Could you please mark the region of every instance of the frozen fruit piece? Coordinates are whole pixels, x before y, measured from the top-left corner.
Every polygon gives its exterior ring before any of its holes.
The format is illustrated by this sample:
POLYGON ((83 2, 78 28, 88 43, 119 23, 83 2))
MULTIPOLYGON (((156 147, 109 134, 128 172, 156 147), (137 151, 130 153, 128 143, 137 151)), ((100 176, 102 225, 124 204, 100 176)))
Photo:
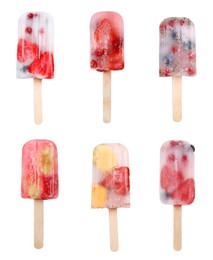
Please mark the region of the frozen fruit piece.
POLYGON ((105 18, 103 18, 103 19, 96 23, 96 25, 94 33, 94 39, 98 42, 96 43, 108 42, 113 29, 109 19, 105 18))
POLYGON ((49 79, 54 77, 54 66, 53 57, 52 53, 46 52, 42 54, 41 54, 39 58, 35 59, 29 66, 28 69, 30 73, 35 75, 39 78, 41 77, 48 78, 50 78, 49 79))
POLYGON ((58 195, 58 175, 54 174, 56 175, 50 176, 51 175, 47 176, 44 175, 40 177, 40 180, 39 180, 42 185, 42 189, 40 191, 40 197, 41 199, 50 198, 56 198, 58 195))
POLYGON ((130 187, 129 178, 129 168, 127 167, 118 167, 120 168, 115 168, 113 172, 108 174, 100 183, 102 185, 107 189, 110 190, 114 190, 117 194, 122 195, 126 195, 129 191, 130 187))
POLYGON ((42 173, 46 176, 51 175, 54 167, 54 155, 49 147, 47 147, 42 149, 39 156, 40 156, 41 164, 41 169, 40 169, 42 173))
POLYGON ((32 32, 32 28, 31 27, 27 27, 25 30, 27 34, 28 33, 31 34, 32 32))
POLYGON ((29 198, 31 198, 35 199, 39 197, 39 193, 37 188, 36 185, 37 184, 31 184, 30 186, 29 184, 28 193, 29 198))
POLYGON ((93 154, 93 162, 99 170, 105 173, 112 171, 116 166, 117 164, 116 156, 113 150, 108 146, 103 144, 104 145, 100 145, 95 148, 93 154))
POLYGON ((101 208, 105 207, 107 198, 107 194, 106 190, 103 186, 99 185, 93 185, 92 190, 92 202, 91 207, 94 208, 101 208))
POLYGON ((24 39, 20 39, 18 43, 17 52, 17 58, 19 62, 26 62, 28 60, 35 60, 38 56, 39 50, 38 45, 29 41, 24 39))
POLYGON ((171 198, 177 203, 174 204, 181 205, 186 205, 190 204, 194 201, 195 195, 195 189, 194 180, 192 179, 187 179, 187 180, 180 184, 178 188, 174 190, 171 194, 171 198))
POLYGON ((169 145, 173 147, 174 146, 176 146, 180 144, 178 143, 180 142, 176 141, 173 140, 169 142, 169 145))

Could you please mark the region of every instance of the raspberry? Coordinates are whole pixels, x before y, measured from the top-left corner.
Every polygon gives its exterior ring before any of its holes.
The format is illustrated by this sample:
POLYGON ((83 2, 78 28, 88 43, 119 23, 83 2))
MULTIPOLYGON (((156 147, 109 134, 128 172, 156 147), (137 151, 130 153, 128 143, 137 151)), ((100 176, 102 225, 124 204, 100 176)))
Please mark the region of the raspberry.
POLYGON ((30 27, 26 27, 25 32, 29 34, 33 33, 32 32, 32 28, 30 27))
POLYGON ((171 50, 173 54, 177 53, 178 51, 178 47, 174 45, 174 46, 171 47, 171 50))
POLYGON ((161 31, 166 30, 166 24, 165 23, 161 23, 160 26, 160 30, 163 30, 161 31))
POLYGON ((95 60, 91 60, 90 65, 91 68, 97 68, 97 62, 95 60))
POLYGON ((175 20, 169 20, 168 25, 171 27, 173 27, 175 22, 173 21, 175 20))
POLYGON ((187 155, 183 155, 182 157, 182 161, 185 162, 189 161, 188 160, 188 159, 187 155))
POLYGON ((191 76, 196 74, 196 73, 195 69, 191 68, 188 68, 188 75, 191 76))
POLYGON ((95 55, 99 57, 101 57, 104 53, 104 49, 102 48, 97 48, 95 51, 95 55))
POLYGON ((28 13, 27 17, 29 18, 27 19, 33 19, 34 15, 33 13, 28 13))
POLYGON ((183 26, 185 22, 183 22, 185 21, 181 19, 180 21, 180 25, 183 26))
POLYGON ((175 161, 175 155, 173 154, 169 154, 167 158, 168 161, 175 161))

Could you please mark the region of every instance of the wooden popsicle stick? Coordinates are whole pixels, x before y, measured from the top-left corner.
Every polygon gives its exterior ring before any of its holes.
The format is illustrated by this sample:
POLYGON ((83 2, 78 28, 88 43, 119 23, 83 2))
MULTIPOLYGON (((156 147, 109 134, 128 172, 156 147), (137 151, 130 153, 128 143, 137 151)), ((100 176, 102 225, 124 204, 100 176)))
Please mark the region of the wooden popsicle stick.
POLYGON ((172 94, 173 112, 173 120, 177 122, 181 121, 182 117, 182 77, 180 76, 173 76, 172 79, 172 94))
POLYGON ((111 120, 111 71, 106 71, 108 72, 103 72, 103 120, 105 123, 109 123, 111 120))
POLYGON ((42 122, 42 80, 40 79, 34 78, 34 120, 36 124, 41 124, 42 122))
POLYGON ((37 249, 41 249, 43 246, 43 200, 34 200, 34 247, 37 249))
POLYGON ((118 238, 118 232, 117 215, 117 208, 110 208, 109 211, 109 221, 110 237, 110 247, 112 251, 117 251, 119 247, 118 238))
POLYGON ((181 250, 182 246, 182 215, 182 206, 174 206, 174 237, 173 243, 174 241, 173 247, 174 245, 174 250, 179 251, 181 250))

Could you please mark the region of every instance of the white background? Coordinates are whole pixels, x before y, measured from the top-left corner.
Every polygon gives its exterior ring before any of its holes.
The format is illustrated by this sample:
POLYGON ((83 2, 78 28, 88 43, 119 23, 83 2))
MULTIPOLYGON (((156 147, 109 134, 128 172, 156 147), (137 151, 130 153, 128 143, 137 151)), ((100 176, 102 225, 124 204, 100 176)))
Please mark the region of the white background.
POLYGON ((212 1, 160 0, 139 1, 99 0, 54 1, 42 0, 9 0, 1 2, 0 72, 1 76, 0 113, 0 162, 1 166, 0 197, 1 208, 0 213, 0 259, 44 260, 57 259, 114 259, 118 260, 137 259, 197 259, 201 257, 212 258, 213 206, 213 169, 212 165, 213 129, 213 101, 212 62, 213 57, 212 46, 213 39, 212 22, 212 1), (33 120, 33 79, 16 79, 16 52, 18 19, 21 14, 29 11, 46 11, 53 15, 55 26, 55 78, 51 80, 43 80, 43 125, 36 126, 33 120), (91 209, 92 151, 95 146, 104 142, 119 142, 125 145, 129 151, 131 176, 131 209, 118 209, 119 233, 119 252, 111 252, 109 248, 108 215, 107 209, 99 210, 91 209), (21 150, 24 143, 34 138, 43 138, 53 140, 58 147, 59 161, 60 195, 58 199, 45 201, 44 246, 40 251, 33 248, 33 201, 21 198, 20 192, 21 172, 21 150), (181 139, 191 142, 195 147, 195 169, 196 197, 193 205, 183 207, 183 251, 175 252, 172 245, 172 207, 159 203, 159 152, 161 144, 168 139, 181 139), (159 33, 158 28, 161 20, 171 16, 185 16, 191 19, 195 24, 197 44, 197 76, 193 78, 183 77, 183 120, 179 123, 172 122, 171 99, 171 78, 158 78, 159 33), (112 121, 109 125, 102 122, 102 74, 91 70, 89 66, 89 20, 96 11, 118 11, 123 16, 125 29, 125 70, 112 73, 112 121))

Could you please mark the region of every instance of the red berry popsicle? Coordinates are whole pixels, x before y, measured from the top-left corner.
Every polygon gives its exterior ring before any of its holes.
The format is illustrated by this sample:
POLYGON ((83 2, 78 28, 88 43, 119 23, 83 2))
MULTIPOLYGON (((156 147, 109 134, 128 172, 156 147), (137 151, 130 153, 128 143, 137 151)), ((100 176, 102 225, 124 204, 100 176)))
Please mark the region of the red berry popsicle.
POLYGON ((42 79, 52 79, 54 76, 54 67, 53 44, 53 18, 49 14, 42 12, 33 12, 23 14, 19 19, 18 30, 17 62, 17 77, 22 79, 27 78, 34 78, 34 111, 35 123, 40 124, 42 121, 42 96, 41 87, 42 79))
POLYGON ((21 194, 22 198, 27 198, 34 199, 34 246, 37 248, 43 248, 43 200, 56 199, 58 196, 58 158, 56 145, 52 141, 46 140, 31 140, 24 145, 22 151, 22 171, 21 194))
POLYGON ((110 240, 111 251, 118 251, 118 242, 117 219, 117 208, 124 207, 130 207, 130 183, 129 179, 130 173, 129 166, 128 151, 123 145, 114 143, 115 144, 101 144, 96 147, 93 152, 93 166, 92 189, 92 199, 91 208, 109 208, 110 240))
POLYGON ((174 206, 174 250, 181 250, 181 206, 190 204, 194 201, 195 195, 194 170, 194 153, 195 149, 194 146, 185 141, 176 140, 172 140, 164 143, 161 148, 160 157, 160 196, 162 203, 172 205, 174 206))
POLYGON ((160 34, 160 50, 159 69, 159 73, 160 77, 167 77, 172 76, 172 80, 173 88, 172 86, 173 100, 173 120, 179 122, 182 118, 182 76, 196 76, 196 55, 195 32, 195 28, 193 23, 190 19, 183 17, 171 17, 162 21, 159 28, 160 34))
POLYGON ((98 12, 92 16, 90 23, 90 66, 91 68, 103 73, 103 121, 108 124, 111 120, 111 70, 122 70, 124 67, 124 44, 123 21, 121 15, 115 12, 98 12))

